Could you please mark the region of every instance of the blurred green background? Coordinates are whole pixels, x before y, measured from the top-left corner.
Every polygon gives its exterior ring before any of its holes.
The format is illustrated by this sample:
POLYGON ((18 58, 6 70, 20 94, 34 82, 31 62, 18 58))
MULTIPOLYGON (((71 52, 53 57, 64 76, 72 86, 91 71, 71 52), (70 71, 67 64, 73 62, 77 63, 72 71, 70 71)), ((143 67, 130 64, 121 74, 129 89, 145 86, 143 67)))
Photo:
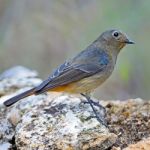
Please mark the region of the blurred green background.
POLYGON ((100 33, 109 28, 117 28, 122 30, 128 34, 130 38, 134 40, 137 44, 125 47, 120 54, 115 70, 112 75, 103 86, 96 90, 97 97, 101 99, 123 99, 140 97, 146 99, 150 99, 150 50, 149 45, 150 37, 150 1, 146 0, 116 0, 114 1, 106 0, 34 0, 0 0, 0 73, 7 69, 16 65, 22 65, 38 71, 41 78, 46 78, 55 67, 62 63, 66 59, 74 55, 85 48, 94 40, 98 37, 100 33))

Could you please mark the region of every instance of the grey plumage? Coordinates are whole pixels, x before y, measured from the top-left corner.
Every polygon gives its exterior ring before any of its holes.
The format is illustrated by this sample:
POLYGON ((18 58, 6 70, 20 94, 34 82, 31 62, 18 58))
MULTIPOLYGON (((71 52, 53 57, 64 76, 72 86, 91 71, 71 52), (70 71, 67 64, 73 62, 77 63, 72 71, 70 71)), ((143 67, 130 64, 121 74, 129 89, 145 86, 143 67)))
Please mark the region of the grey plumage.
POLYGON ((104 70, 109 63, 110 59, 108 54, 103 50, 92 45, 80 53, 74 58, 67 62, 66 62, 56 69, 52 75, 40 85, 36 88, 35 89, 35 90, 37 93, 46 89, 46 90, 49 89, 54 88, 61 85, 65 85, 69 83, 74 82, 98 73, 104 70))
POLYGON ((108 30, 104 32, 93 42, 93 43, 84 50, 78 54, 78 55, 62 64, 44 81, 38 86, 32 89, 14 97, 10 99, 3 103, 7 106, 9 106, 21 99, 34 94, 39 94, 48 91, 50 91, 58 87, 60 87, 60 89, 55 91, 61 91, 79 93, 88 93, 95 89, 95 88, 103 83, 111 74, 114 68, 116 62, 117 56, 122 48, 127 44, 133 44, 133 43, 125 34, 118 30, 108 30))

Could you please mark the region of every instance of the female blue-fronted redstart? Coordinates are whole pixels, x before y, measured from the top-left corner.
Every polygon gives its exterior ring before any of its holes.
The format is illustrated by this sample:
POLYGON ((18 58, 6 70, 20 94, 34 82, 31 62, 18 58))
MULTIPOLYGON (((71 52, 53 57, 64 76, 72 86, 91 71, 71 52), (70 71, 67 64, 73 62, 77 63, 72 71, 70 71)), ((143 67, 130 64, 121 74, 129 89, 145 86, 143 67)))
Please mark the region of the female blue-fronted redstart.
POLYGON ((104 32, 90 45, 76 56, 73 58, 67 61, 58 67, 49 77, 49 78, 44 81, 38 86, 18 95, 4 102, 5 106, 9 106, 26 97, 32 95, 36 95, 40 94, 44 92, 49 92, 54 91, 59 92, 78 93, 82 93, 86 96, 88 94, 104 82, 111 74, 114 69, 114 67, 116 63, 117 57, 121 49, 127 44, 133 44, 134 42, 129 39, 124 33, 118 30, 112 29, 113 30, 108 30, 104 32))

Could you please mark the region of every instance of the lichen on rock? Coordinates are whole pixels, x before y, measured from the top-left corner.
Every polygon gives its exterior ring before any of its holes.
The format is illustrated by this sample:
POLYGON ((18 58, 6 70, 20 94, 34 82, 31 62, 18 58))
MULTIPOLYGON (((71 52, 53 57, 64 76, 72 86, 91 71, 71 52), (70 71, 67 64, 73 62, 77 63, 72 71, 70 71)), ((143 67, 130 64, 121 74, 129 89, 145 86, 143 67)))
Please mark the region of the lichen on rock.
MULTIPOLYGON (((91 115, 93 115, 92 109, 89 106, 89 104, 84 104, 82 99, 75 96, 62 94, 52 99, 50 94, 49 94, 45 103, 34 108, 30 111, 24 115, 21 121, 18 125, 16 129, 17 134, 16 135, 16 143, 18 148, 22 149, 22 145, 24 147, 28 147, 28 149, 32 149, 36 148, 43 149, 41 148, 48 149, 60 149, 64 150, 69 149, 83 149, 96 148, 100 147, 103 149, 110 147, 114 143, 116 139, 116 135, 109 132, 107 128, 99 123, 95 118, 90 118, 91 115)), ((57 95, 55 92, 53 95, 57 95)))

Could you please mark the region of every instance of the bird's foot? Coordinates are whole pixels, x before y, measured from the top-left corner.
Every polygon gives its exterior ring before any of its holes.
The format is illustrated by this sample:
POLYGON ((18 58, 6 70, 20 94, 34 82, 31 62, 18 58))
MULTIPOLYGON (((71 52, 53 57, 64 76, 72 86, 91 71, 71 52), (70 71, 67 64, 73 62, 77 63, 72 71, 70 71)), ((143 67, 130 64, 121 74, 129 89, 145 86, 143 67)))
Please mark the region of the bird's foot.
POLYGON ((95 115, 96 116, 90 116, 90 118, 96 118, 100 123, 101 124, 102 124, 107 127, 107 124, 104 118, 106 115, 106 109, 101 105, 97 102, 93 101, 90 97, 84 94, 80 94, 83 96, 87 99, 87 102, 84 102, 84 105, 86 103, 90 104, 91 107, 95 115), (99 108, 100 112, 98 114, 94 106, 97 106, 99 108))

